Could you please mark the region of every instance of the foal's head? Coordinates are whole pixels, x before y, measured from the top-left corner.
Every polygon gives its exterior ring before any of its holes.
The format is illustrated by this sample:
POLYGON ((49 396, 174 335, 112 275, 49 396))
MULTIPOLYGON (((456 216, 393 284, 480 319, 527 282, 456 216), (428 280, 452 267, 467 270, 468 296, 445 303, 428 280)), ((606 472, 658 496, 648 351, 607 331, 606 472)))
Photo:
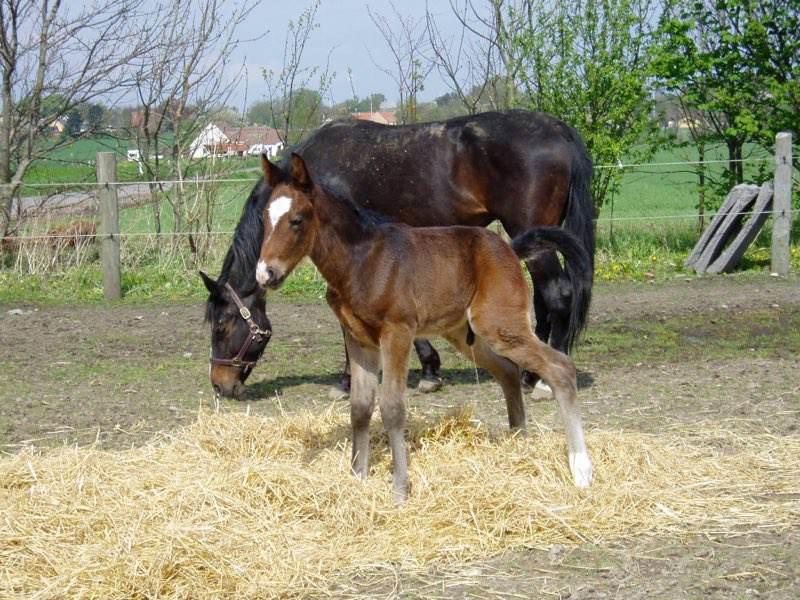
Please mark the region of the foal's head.
POLYGON ((287 172, 268 161, 266 156, 262 155, 262 164, 265 179, 272 188, 271 196, 264 210, 264 238, 256 271, 256 278, 259 284, 275 289, 279 287, 291 271, 296 267, 300 260, 311 252, 319 224, 314 209, 313 199, 314 187, 303 159, 298 154, 292 154, 287 172))

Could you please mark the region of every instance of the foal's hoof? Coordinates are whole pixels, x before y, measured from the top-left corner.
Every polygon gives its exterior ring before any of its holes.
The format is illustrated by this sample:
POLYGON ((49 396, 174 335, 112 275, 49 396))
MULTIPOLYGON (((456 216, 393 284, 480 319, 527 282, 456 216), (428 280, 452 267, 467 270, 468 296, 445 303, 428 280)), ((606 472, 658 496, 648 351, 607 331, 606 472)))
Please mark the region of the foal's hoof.
POLYGON ((441 378, 425 378, 421 379, 419 383, 417 388, 419 392, 426 393, 431 393, 439 390, 442 386, 442 382, 441 378))
POLYGON ((346 389, 342 384, 338 384, 331 387, 328 394, 329 399, 336 401, 343 400, 349 397, 349 388, 346 389))
POLYGON ((584 451, 569 455, 569 464, 575 486, 579 488, 586 488, 590 486, 593 478, 593 471, 591 462, 587 453, 584 451))

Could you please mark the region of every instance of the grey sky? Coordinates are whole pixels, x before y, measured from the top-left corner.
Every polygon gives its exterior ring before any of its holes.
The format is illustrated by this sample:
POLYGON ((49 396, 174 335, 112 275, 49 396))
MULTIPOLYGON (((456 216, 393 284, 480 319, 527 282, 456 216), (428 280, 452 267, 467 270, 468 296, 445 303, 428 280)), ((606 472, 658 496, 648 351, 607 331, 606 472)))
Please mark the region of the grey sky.
MULTIPOLYGON (((383 14, 393 22, 390 0, 322 0, 317 16, 318 29, 314 32, 305 54, 303 62, 305 66, 324 65, 330 51, 330 65, 336 76, 330 94, 337 103, 353 96, 347 73, 348 66, 352 69, 355 92, 362 97, 377 92, 384 93, 389 104, 394 104, 398 97, 396 85, 372 60, 383 66, 390 66, 390 55, 386 44, 367 13, 367 4, 374 13, 383 14)), ((243 28, 241 38, 252 38, 268 30, 268 34, 258 42, 243 43, 237 54, 240 63, 245 60, 248 68, 247 104, 264 99, 267 93, 261 68, 280 69, 287 22, 297 18, 301 12, 312 4, 311 0, 264 0, 243 28)), ((457 31, 448 0, 427 0, 432 12, 438 15, 442 32, 457 31)), ((434 69, 426 81, 420 99, 429 100, 450 91, 434 69)), ((426 0, 395 0, 394 4, 401 14, 424 20, 426 0)), ((232 100, 241 108, 244 101, 244 83, 232 100)))

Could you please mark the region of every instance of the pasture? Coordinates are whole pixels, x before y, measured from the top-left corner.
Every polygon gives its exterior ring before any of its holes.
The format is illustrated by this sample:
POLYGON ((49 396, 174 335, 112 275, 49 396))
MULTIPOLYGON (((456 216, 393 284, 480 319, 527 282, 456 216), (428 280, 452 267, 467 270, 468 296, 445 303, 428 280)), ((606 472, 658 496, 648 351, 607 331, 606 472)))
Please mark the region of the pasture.
POLYGON ((504 400, 494 381, 433 340, 442 353, 445 388, 434 395, 409 393, 412 489, 408 505, 391 509, 387 450, 377 418, 372 480, 365 487, 346 475, 348 404, 327 398, 342 362, 340 332, 332 314, 314 294, 268 296, 274 335, 242 401, 213 400, 207 381, 208 336, 197 294, 189 301, 129 301, 116 305, 24 304, 19 297, 0 303, 0 445, 0 506, 5 514, 35 500, 36 513, 0 522, 0 596, 57 597, 67 588, 73 597, 212 597, 216 594, 323 596, 658 598, 797 597, 800 593, 800 481, 796 462, 800 417, 800 280, 772 278, 761 272, 711 278, 674 277, 645 282, 598 282, 588 330, 575 355, 587 441, 596 463, 596 485, 584 496, 571 489, 554 401, 527 399, 530 441, 508 440, 504 400), (315 523, 314 512, 278 502, 278 489, 332 510, 333 523, 304 537, 303 525, 315 523), (293 534, 282 538, 280 518, 254 529, 236 518, 276 513, 292 515, 293 534), (283 568, 277 575, 253 575, 254 564, 283 568), (417 533, 393 543, 381 535, 387 530, 417 533), (530 509, 527 484, 544 513, 530 509), (449 500, 459 519, 437 511, 449 500), (355 555, 352 545, 375 549, 376 554, 355 555), (108 540, 118 540, 114 557, 103 551, 108 540), (290 430, 288 449, 274 450, 285 433, 290 430), (121 513, 125 498, 142 499, 127 506, 134 516, 121 513), (328 547, 338 558, 314 554, 328 547), (439 529, 426 519, 441 516, 439 529), (159 494, 176 504, 158 504, 159 494), (137 522, 136 535, 123 526, 137 522), (281 462, 298 454, 300 463, 281 462))

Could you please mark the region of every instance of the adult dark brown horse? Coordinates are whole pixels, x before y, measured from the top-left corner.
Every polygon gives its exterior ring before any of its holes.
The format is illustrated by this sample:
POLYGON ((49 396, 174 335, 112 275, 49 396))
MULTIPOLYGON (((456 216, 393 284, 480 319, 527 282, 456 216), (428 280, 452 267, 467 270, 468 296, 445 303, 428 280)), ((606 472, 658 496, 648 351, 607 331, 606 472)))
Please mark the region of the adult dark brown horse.
MULTIPOLYGON (((512 238, 535 225, 560 225, 577 236, 590 258, 594 253, 593 208, 590 196, 592 165, 580 136, 564 123, 546 114, 514 110, 459 117, 442 122, 392 127, 361 121, 337 121, 320 128, 295 150, 303 156, 312 175, 326 187, 353 198, 384 219, 406 223, 413 226, 470 225, 486 226, 497 219, 512 238)), ((218 281, 203 277, 210 292, 207 314, 212 324, 212 386, 223 395, 237 394, 250 370, 218 361, 231 361, 249 336, 249 325, 241 318, 226 283, 238 294, 255 319, 265 322, 263 295, 258 294, 253 275, 263 233, 262 213, 271 189, 264 181, 254 188, 245 206, 218 281)), ((591 294, 591 280, 567 276, 554 252, 543 252, 526 262, 534 282, 533 303, 536 316, 536 335, 566 353, 586 323, 591 294)), ((424 378, 437 379, 440 358, 428 343, 418 343, 424 378)), ((256 359, 264 344, 251 346, 247 359, 256 359)))
POLYGON ((352 470, 363 479, 368 475, 369 441, 368 427, 375 405, 379 373, 382 377, 379 405, 392 452, 395 501, 404 501, 408 487, 404 396, 410 350, 417 335, 441 335, 466 356, 491 372, 504 391, 511 429, 526 430, 526 418, 520 383, 520 367, 539 374, 552 388, 564 418, 570 467, 576 486, 589 486, 593 469, 585 446, 577 399, 576 370, 569 357, 540 341, 531 330, 529 290, 518 259, 530 260, 543 251, 560 250, 573 275, 586 279, 591 273, 590 259, 576 238, 564 230, 550 227, 534 227, 512 241, 513 249, 495 233, 483 228, 458 226, 414 228, 394 223, 375 224, 364 210, 344 196, 337 196, 314 184, 302 158, 293 153, 287 173, 263 158, 265 177, 273 190, 264 215, 265 232, 256 273, 257 283, 278 289, 302 258, 308 255, 328 284, 327 300, 344 329, 352 376, 351 419, 353 429, 352 470))

